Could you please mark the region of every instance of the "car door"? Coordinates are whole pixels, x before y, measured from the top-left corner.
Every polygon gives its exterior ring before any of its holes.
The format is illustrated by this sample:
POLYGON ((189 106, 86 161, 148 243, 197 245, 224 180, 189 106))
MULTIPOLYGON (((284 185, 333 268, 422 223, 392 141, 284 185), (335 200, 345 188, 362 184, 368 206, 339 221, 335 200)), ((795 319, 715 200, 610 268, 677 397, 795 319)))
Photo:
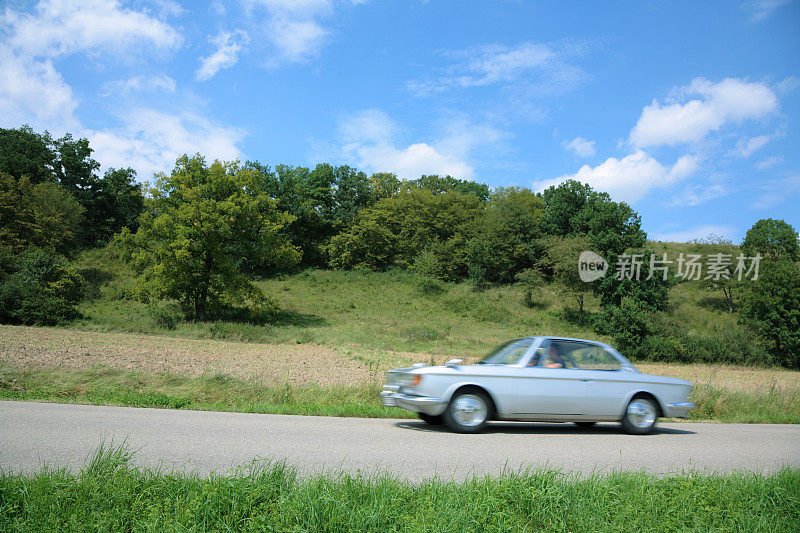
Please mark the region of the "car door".
POLYGON ((621 405, 631 388, 630 373, 623 371, 621 363, 602 346, 586 343, 585 347, 572 351, 570 356, 575 366, 581 369, 582 375, 586 380, 584 414, 599 417, 615 417, 619 415, 621 405))
POLYGON ((569 359, 562 356, 576 347, 574 341, 547 339, 538 350, 538 366, 529 366, 518 369, 518 376, 515 381, 517 396, 515 404, 515 414, 522 418, 550 418, 580 416, 586 411, 585 392, 587 388, 587 379, 585 373, 570 363, 569 359), (556 363, 554 356, 561 361, 556 363))

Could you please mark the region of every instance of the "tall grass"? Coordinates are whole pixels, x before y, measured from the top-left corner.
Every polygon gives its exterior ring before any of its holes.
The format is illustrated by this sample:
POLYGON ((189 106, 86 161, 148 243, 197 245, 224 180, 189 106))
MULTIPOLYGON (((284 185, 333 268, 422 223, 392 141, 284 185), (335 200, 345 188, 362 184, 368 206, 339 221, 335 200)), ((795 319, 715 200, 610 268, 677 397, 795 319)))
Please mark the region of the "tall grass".
POLYGON ((0 473, 0 531, 53 531, 60 530, 145 531, 228 530, 261 531, 584 531, 591 530, 666 531, 684 530, 795 531, 800 519, 800 470, 787 469, 771 476, 743 472, 725 476, 688 473, 660 479, 643 473, 579 476, 548 470, 510 471, 496 477, 476 477, 459 483, 434 479, 414 484, 385 475, 331 474, 302 477, 286 464, 255 463, 228 475, 206 477, 133 468, 131 453, 123 448, 101 447, 78 474, 48 468, 32 475, 0 473))

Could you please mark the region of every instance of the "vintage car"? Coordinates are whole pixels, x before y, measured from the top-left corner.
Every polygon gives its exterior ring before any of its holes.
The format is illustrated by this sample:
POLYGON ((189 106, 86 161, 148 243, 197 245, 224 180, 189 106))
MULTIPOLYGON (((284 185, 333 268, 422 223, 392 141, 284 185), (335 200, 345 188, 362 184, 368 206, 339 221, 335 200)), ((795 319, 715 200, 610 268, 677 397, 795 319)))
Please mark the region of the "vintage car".
POLYGON ((383 403, 416 412, 422 420, 434 425, 445 424, 454 431, 464 433, 479 432, 491 420, 504 420, 550 422, 572 422, 585 428, 599 422, 620 422, 625 431, 632 434, 647 434, 653 430, 659 417, 687 417, 688 411, 696 407, 688 400, 692 384, 686 380, 644 374, 611 346, 593 341, 554 337, 529 337, 512 340, 500 346, 477 364, 464 365, 460 359, 449 360, 444 366, 429 366, 419 363, 409 368, 392 370, 387 373, 388 381, 381 393, 383 403))

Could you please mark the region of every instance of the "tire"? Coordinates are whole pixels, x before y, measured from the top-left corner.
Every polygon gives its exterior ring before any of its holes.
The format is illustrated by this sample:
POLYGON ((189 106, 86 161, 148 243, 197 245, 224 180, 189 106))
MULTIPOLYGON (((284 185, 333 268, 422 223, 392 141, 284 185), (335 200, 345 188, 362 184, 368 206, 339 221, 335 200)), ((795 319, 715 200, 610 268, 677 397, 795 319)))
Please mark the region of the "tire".
POLYGON ((627 407, 621 422, 622 427, 626 433, 637 435, 643 435, 651 433, 654 429, 656 425, 659 411, 658 407, 653 399, 645 397, 635 397, 630 402, 627 407))
POLYGON ((596 422, 592 421, 581 421, 579 422, 574 422, 576 426, 585 429, 595 426, 596 422))
POLYGON ((447 407, 443 415, 444 421, 451 430, 458 433, 477 433, 483 430, 492 413, 493 405, 487 395, 482 392, 475 390, 465 390, 454 395, 447 407))
POLYGON ((419 418, 425 422, 431 425, 438 426, 444 424, 444 419, 443 415, 430 415, 423 413, 418 413, 419 418))

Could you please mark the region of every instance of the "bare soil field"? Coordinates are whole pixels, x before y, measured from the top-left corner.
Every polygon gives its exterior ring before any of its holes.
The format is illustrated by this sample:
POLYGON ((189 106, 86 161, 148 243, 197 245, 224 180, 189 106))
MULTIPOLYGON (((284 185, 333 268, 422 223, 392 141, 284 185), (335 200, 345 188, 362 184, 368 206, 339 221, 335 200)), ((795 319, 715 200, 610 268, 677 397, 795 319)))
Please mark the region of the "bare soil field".
MULTIPOLYGON (((207 339, 189 339, 107 332, 80 331, 55 328, 9 326, 1 325, 0 330, 0 363, 18 368, 45 367, 60 367, 86 369, 101 365, 117 369, 150 372, 166 372, 195 377, 220 373, 265 384, 288 383, 295 385, 358 385, 382 379, 380 373, 388 368, 417 361, 443 361, 446 357, 420 353, 397 352, 371 353, 366 356, 315 344, 268 344, 235 342, 207 339)), ((800 371, 716 365, 684 365, 657 363, 641 363, 636 366, 644 372, 688 379, 698 386, 706 384, 735 391, 766 392, 773 388, 785 390, 800 390, 800 371)))

